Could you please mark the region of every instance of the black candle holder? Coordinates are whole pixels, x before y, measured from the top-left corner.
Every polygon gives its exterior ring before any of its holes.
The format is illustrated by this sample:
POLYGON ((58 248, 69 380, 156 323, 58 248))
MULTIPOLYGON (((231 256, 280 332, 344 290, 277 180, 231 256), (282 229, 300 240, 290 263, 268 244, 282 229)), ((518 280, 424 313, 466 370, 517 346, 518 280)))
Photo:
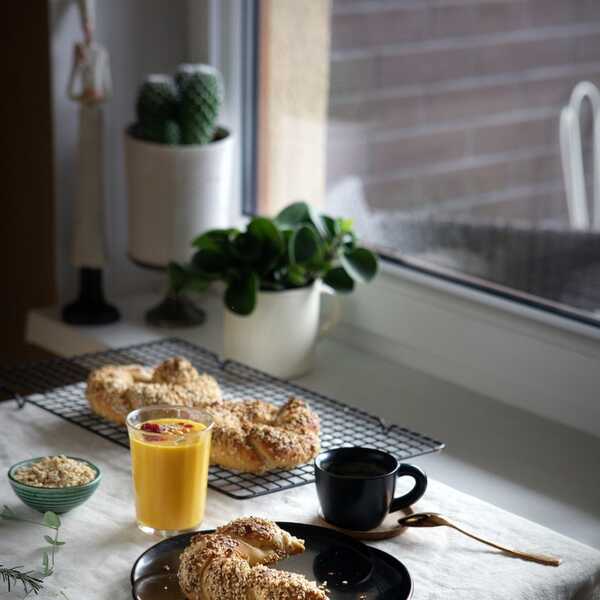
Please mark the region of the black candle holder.
POLYGON ((75 301, 65 306, 62 311, 62 318, 64 322, 75 325, 103 325, 113 323, 120 319, 120 314, 117 308, 107 302, 104 296, 102 278, 102 269, 83 267, 79 269, 79 296, 75 301))

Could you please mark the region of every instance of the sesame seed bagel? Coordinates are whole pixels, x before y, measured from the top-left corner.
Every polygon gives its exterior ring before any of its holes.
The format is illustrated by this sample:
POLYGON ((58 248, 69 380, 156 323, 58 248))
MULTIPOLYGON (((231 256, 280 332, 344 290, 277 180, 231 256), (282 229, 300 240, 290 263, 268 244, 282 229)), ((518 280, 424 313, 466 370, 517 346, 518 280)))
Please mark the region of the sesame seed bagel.
POLYGON ((271 521, 254 517, 239 518, 216 530, 214 534, 195 535, 180 557, 178 576, 181 589, 188 600, 327 600, 327 594, 315 584, 300 575, 275 570, 267 567, 286 557, 304 552, 304 542, 283 530, 271 521))

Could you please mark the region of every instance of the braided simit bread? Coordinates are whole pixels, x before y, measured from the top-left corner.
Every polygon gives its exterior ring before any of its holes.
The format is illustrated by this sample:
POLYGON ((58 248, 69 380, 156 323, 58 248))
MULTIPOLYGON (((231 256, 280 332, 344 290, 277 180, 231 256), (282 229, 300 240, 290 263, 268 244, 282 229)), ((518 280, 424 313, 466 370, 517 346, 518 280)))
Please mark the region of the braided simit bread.
POLYGON ((207 374, 200 375, 187 359, 175 357, 162 362, 156 369, 135 365, 108 365, 92 371, 87 380, 86 396, 93 411, 103 417, 119 424, 124 424, 127 414, 131 411, 144 406, 159 404, 180 405, 204 409, 222 402, 220 389, 215 379, 207 374))
POLYGON ((212 407, 209 411, 215 422, 211 450, 211 463, 245 472, 260 474, 273 469, 290 469, 309 461, 317 455, 320 447, 319 436, 320 427, 318 416, 312 412, 305 402, 299 398, 291 397, 281 408, 259 400, 250 400, 226 403, 212 407))
POLYGON ((318 417, 302 399, 292 397, 281 407, 259 400, 223 402, 220 389, 215 379, 207 374, 200 375, 186 359, 176 357, 167 360, 154 369, 135 365, 120 366, 110 365, 93 371, 88 378, 86 395, 93 412, 121 425, 130 411, 143 406, 158 404, 181 405, 200 408, 211 414, 215 422, 211 445, 211 463, 230 469, 259 474, 274 469, 290 469, 308 462, 318 454, 320 446, 319 438, 320 426, 318 417))
POLYGON ((222 527, 218 528, 214 534, 206 534, 193 537, 190 544, 181 555, 178 575, 180 586, 188 600, 327 600, 327 594, 315 584, 300 575, 271 569, 266 567, 286 557, 304 552, 304 542, 280 528, 271 521, 254 517, 237 519, 222 527))

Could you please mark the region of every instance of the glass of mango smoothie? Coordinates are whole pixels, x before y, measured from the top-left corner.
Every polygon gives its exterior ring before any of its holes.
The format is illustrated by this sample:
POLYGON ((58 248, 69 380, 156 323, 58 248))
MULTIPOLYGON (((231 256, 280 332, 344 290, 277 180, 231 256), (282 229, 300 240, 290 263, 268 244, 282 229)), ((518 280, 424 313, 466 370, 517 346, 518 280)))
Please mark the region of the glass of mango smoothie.
POLYGON ((126 419, 130 441, 137 522, 142 531, 167 537, 198 528, 204 517, 207 489, 211 433, 213 422, 210 415, 199 410, 181 406, 158 405, 141 408, 130 413, 126 419))

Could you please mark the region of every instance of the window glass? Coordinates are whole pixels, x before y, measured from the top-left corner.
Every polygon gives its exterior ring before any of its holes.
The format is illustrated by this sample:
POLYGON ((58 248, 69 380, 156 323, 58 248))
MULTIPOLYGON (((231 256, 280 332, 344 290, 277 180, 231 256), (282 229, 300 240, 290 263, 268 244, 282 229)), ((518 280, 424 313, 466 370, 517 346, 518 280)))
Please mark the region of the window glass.
POLYGON ((600 104, 600 12, 599 0, 331 0, 330 80, 327 133, 326 209, 353 216, 359 232, 384 255, 418 267, 511 293, 594 321, 600 304, 600 206, 594 212, 593 131, 589 98, 581 103, 580 119, 576 103, 564 112, 560 135, 561 113, 579 82, 590 82, 577 91, 600 104), (581 123, 580 144, 576 124, 581 123))

